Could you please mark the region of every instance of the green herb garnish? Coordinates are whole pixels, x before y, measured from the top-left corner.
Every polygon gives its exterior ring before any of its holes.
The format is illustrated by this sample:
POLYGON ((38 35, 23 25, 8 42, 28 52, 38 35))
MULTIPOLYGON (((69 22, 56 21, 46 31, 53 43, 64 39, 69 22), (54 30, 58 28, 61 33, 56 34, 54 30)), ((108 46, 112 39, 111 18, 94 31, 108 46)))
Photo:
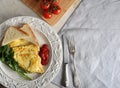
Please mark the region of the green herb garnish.
POLYGON ((0 48, 0 60, 7 65, 12 69, 17 72, 17 73, 23 77, 28 80, 31 80, 31 78, 27 76, 28 71, 25 70, 21 67, 19 65, 17 61, 15 61, 13 57, 14 57, 14 52, 12 48, 10 47, 8 46, 10 45, 6 45, 1 47, 0 48))

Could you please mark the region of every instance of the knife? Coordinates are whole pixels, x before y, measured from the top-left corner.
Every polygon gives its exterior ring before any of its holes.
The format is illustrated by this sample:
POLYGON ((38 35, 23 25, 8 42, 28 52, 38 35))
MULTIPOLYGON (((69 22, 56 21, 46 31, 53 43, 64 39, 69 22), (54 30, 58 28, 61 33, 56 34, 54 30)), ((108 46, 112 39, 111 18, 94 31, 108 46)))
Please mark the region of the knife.
POLYGON ((63 34, 62 38, 63 40, 63 57, 64 55, 63 59, 64 69, 64 83, 65 87, 68 87, 69 85, 69 78, 68 71, 69 73, 68 62, 68 58, 65 53, 67 48, 67 43, 66 38, 63 34))

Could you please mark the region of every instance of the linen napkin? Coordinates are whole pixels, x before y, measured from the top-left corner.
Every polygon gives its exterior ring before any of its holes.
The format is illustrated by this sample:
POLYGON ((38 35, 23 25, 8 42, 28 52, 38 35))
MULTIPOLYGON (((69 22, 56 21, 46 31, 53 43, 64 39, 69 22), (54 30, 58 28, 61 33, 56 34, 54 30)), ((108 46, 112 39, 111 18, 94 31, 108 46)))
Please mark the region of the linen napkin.
POLYGON ((58 86, 52 83, 50 83, 44 88, 60 88, 58 86))
MULTIPOLYGON (((72 35, 74 36, 75 42, 76 47, 75 60, 76 65, 78 74, 81 84, 80 88, 119 88, 120 84, 120 30, 118 29, 105 29, 107 30, 99 29, 83 29, 79 28, 81 29, 69 29, 69 30, 64 32, 63 35, 63 36, 68 37, 72 35)), ((61 85, 63 71, 62 70, 64 68, 61 68, 61 70, 55 79, 54 78, 53 82, 59 85, 61 85)), ((73 83, 71 65, 72 64, 69 60, 70 73, 69 71, 70 83, 69 88, 74 88, 73 83)), ((69 54, 67 48, 65 53, 70 59, 69 54)))

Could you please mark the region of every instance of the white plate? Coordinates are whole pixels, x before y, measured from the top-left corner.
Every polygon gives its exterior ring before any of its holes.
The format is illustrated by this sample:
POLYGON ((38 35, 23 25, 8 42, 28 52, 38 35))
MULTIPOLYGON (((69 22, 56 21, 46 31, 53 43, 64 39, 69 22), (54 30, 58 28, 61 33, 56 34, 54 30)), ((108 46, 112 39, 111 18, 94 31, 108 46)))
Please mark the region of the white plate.
POLYGON ((2 40, 4 34, 6 29, 10 26, 19 26, 25 23, 27 23, 32 27, 33 31, 35 34, 40 44, 41 45, 45 43, 49 44, 50 50, 50 60, 48 65, 46 66, 45 67, 45 73, 41 75, 35 74, 32 75, 34 79, 31 81, 25 80, 20 77, 17 73, 13 71, 7 66, 0 61, 0 83, 5 86, 9 88, 44 88, 48 83, 52 81, 52 80, 57 74, 58 73, 62 63, 62 56, 63 52, 62 49, 62 45, 59 37, 52 29, 48 24, 41 20, 37 18, 26 16, 21 16, 19 17, 15 17, 8 20, 4 22, 0 25, 0 40, 2 40))

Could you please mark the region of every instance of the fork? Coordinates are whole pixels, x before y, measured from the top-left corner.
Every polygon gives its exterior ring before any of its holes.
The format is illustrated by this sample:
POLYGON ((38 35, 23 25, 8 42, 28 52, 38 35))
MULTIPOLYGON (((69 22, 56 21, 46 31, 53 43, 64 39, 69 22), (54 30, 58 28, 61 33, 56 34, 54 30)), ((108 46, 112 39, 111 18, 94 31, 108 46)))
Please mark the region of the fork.
POLYGON ((75 88, 79 88, 80 84, 80 82, 79 78, 77 74, 77 71, 75 63, 75 58, 74 58, 76 50, 75 49, 75 43, 74 38, 75 37, 71 36, 70 37, 68 40, 68 47, 70 55, 72 59, 74 72, 73 73, 73 80, 75 88))

